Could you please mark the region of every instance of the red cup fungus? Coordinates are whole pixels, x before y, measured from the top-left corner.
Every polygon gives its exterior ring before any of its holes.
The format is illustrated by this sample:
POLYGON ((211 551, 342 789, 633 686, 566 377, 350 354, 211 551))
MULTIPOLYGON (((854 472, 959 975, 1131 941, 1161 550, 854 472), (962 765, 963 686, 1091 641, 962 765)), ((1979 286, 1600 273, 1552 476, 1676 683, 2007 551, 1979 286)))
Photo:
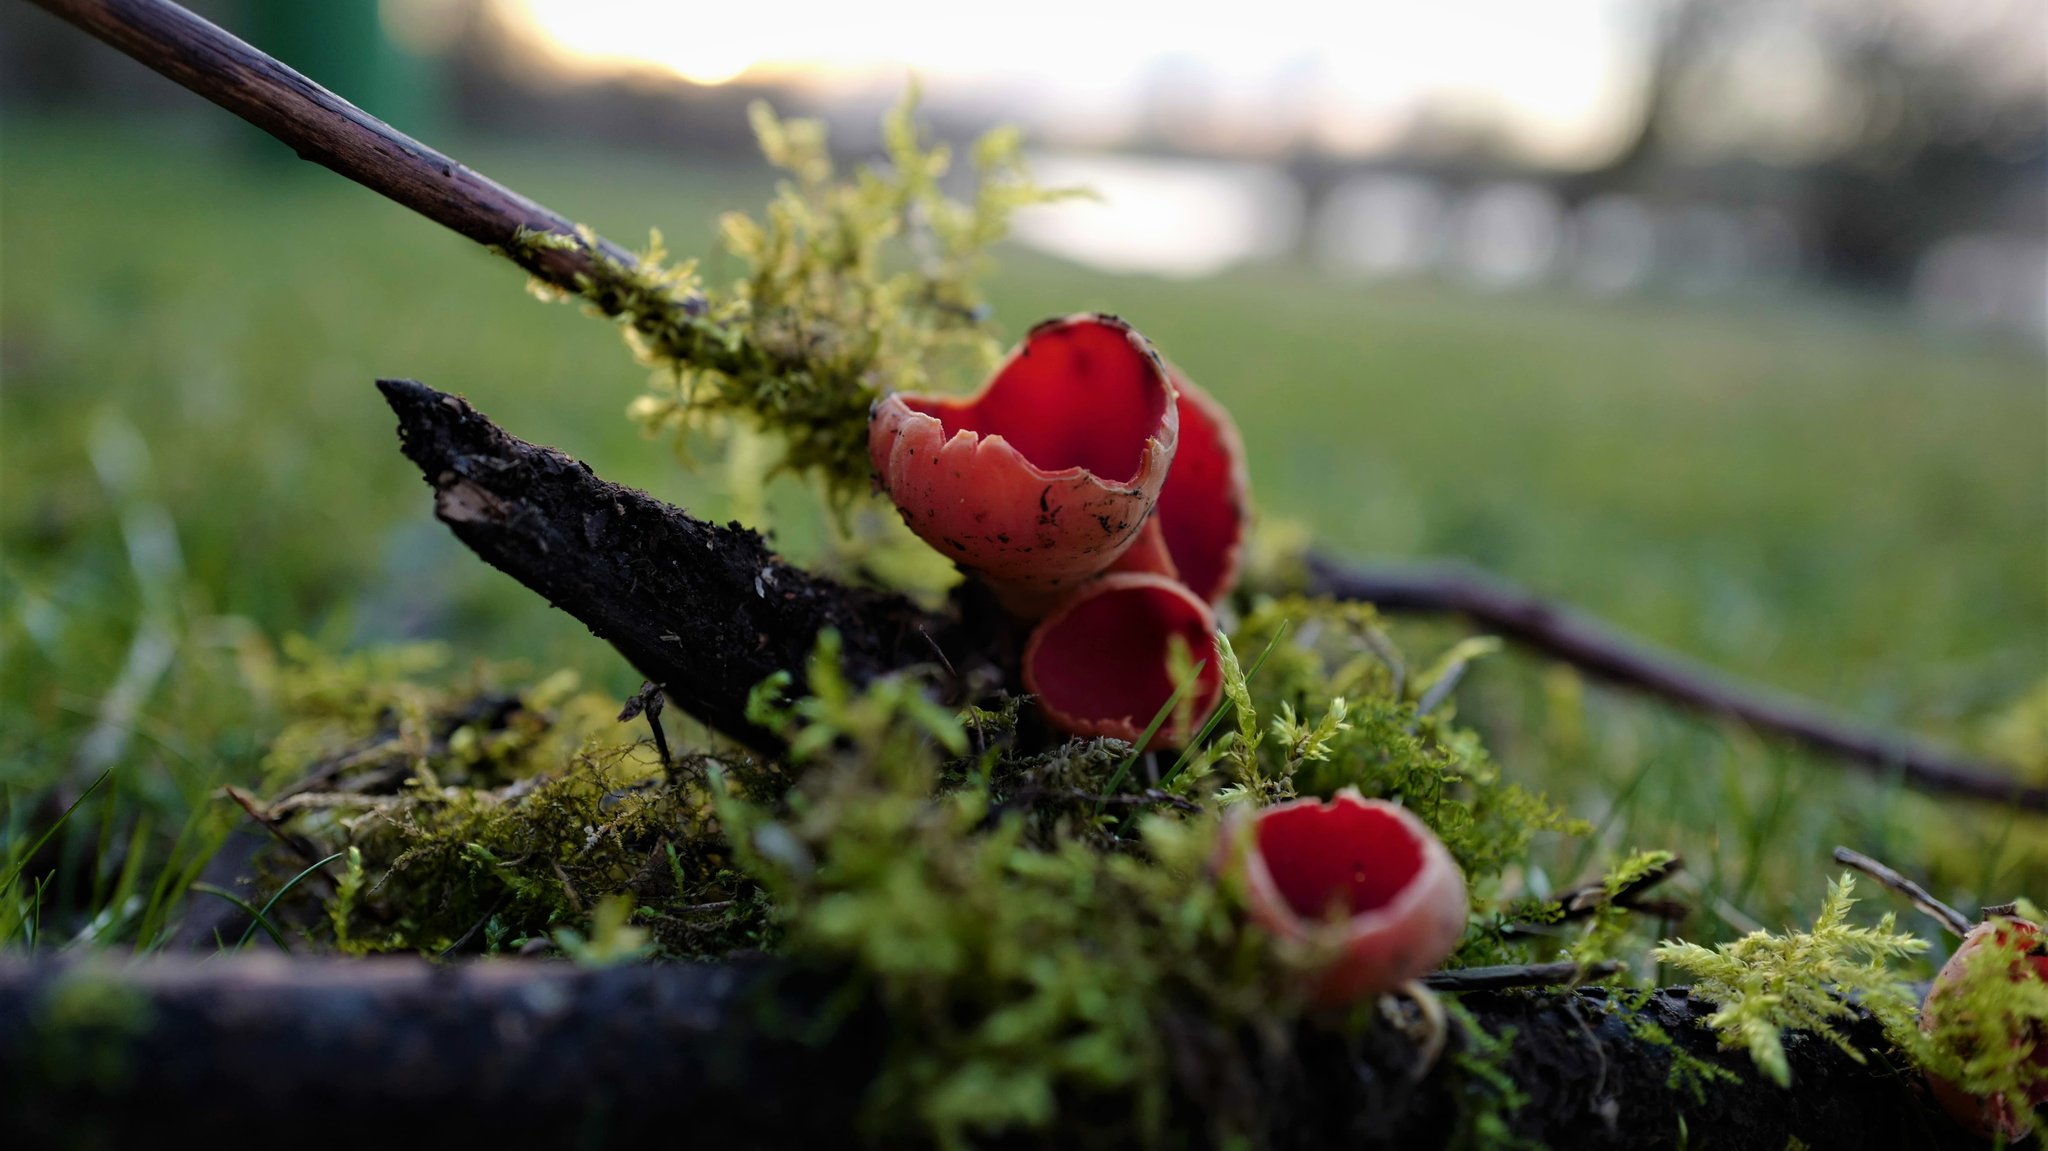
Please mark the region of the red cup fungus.
POLYGON ((1178 578, 1199 597, 1213 604, 1221 600, 1236 583, 1243 539, 1249 519, 1249 483, 1242 441, 1228 411, 1169 364, 1169 372, 1179 396, 1180 441, 1154 515, 1178 578))
POLYGON ((1022 658, 1025 687, 1038 697, 1041 709, 1055 727, 1070 734, 1111 737, 1135 743, 1178 690, 1172 675, 1170 645, 1176 635, 1187 645, 1190 660, 1202 666, 1194 684, 1155 734, 1156 745, 1181 746, 1219 701, 1223 681, 1215 640, 1216 622, 1208 606, 1178 581, 1152 573, 1118 572, 1095 579, 1064 601, 1032 631, 1022 658))
POLYGON ((1158 499, 1176 451, 1180 418, 1171 381, 1148 342, 1119 319, 1101 315, 1082 315, 1044 322, 1032 330, 979 394, 968 399, 896 394, 877 402, 870 424, 870 454, 879 482, 915 534, 989 584, 1008 609, 1027 617, 1041 616, 1070 591, 1109 567, 1137 538, 1158 499))
POLYGON ((1026 642, 1023 680, 1053 726, 1069 734, 1137 740, 1176 692, 1168 651, 1178 636, 1203 671, 1155 737, 1159 745, 1180 745, 1215 706, 1222 688, 1212 605, 1234 585, 1249 506, 1242 444, 1227 411, 1162 362, 1146 341, 1114 316, 1078 315, 1037 325, 978 395, 967 399, 896 394, 877 402, 870 423, 870 453, 879 483, 914 532, 989 586, 1006 609, 1023 618, 1045 617, 1026 642))
MULTIPOLYGON (((2016 916, 1994 916, 1972 929, 1937 975, 1922 1009, 1921 1030, 1932 1033, 1951 1011, 1959 1010, 1957 989, 1969 969, 1971 958, 1984 948, 1995 945, 2018 956, 2008 976, 2016 982, 2027 979, 2048 980, 2048 937, 2037 924, 2016 916)), ((2030 1112, 2016 1112, 2003 1096, 1976 1096, 1948 1079, 1931 1074, 1927 1077, 1936 1099, 1952 1117, 1981 1138, 2017 1142, 2026 1136, 2033 1122, 2030 1112)), ((2024 1058, 2037 1070, 2027 1101, 2035 1108, 2048 1101, 2048 1020, 2035 1019, 2020 1028, 2014 1044, 2030 1048, 2024 1058)))
POLYGON ((1309 965, 1308 997, 1317 1004, 1336 1007, 1390 991, 1440 965, 1455 948, 1466 927, 1468 904, 1464 878, 1444 845, 1418 817, 1395 802, 1363 798, 1355 788, 1345 788, 1327 803, 1311 797, 1248 812, 1234 811, 1226 821, 1223 846, 1227 861, 1241 852, 1250 915, 1309 965))

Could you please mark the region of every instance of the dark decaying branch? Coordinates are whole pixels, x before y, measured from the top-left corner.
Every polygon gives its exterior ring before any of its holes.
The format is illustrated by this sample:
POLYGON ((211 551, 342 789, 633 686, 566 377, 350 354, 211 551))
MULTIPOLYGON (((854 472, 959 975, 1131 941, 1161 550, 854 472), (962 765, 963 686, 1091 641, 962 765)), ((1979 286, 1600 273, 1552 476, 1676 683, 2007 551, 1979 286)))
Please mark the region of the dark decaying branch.
MULTIPOLYGON (((374 118, 274 59, 167 0, 32 0, 39 5, 181 85, 263 129, 304 156, 473 240, 506 251, 539 278, 573 292, 598 258, 582 248, 547 249, 513 243, 520 230, 573 234, 569 220, 479 175, 374 118)), ((1784 738, 1896 777, 1907 786, 1934 793, 2000 800, 2031 810, 2048 811, 2048 787, 2020 785, 2000 766, 1951 755, 1901 736, 1854 723, 1799 700, 1730 679, 1674 654, 1642 644, 1568 607, 1458 565, 1356 570, 1321 558, 1314 562, 1317 591, 1375 602, 1387 610, 1458 613, 1529 648, 1612 682, 1784 738)), ((608 260, 631 264, 630 253, 600 239, 595 250, 608 260)))
POLYGON ((787 564, 769 551, 759 534, 738 525, 712 525, 635 489, 604 481, 578 460, 513 437, 461 399, 412 381, 380 380, 378 386, 398 417, 403 450, 434 490, 436 515, 479 556, 589 627, 686 710, 711 727, 759 748, 773 748, 776 739, 746 719, 748 693, 772 673, 802 670, 824 628, 840 633, 845 670, 855 681, 931 659, 943 624, 899 596, 848 587, 787 564))
MULTIPOLYGON (((226 1132, 248 1132, 293 1148, 387 1146, 843 1146, 889 1036, 879 1010, 857 1009, 836 1027, 817 1026, 833 985, 768 964, 631 966, 598 971, 551 963, 433 965, 417 960, 289 961, 267 956, 220 956, 208 962, 168 958, 130 968, 0 960, 0 1131, 20 1135, 24 1146, 213 1145, 226 1132)), ((1558 1149, 1665 1148, 1685 1144, 1780 1151, 1794 1137, 1813 1150, 1969 1146, 1925 1098, 1913 1074, 1876 1056, 1859 1064, 1826 1041, 1796 1036, 1788 1048, 1795 1086, 1780 1090, 1695 1025, 1710 1009, 1679 990, 1655 994, 1634 1011, 1597 988, 1550 994, 1475 994, 1461 1001, 1490 1035, 1514 1034, 1502 1069, 1528 1097, 1510 1119, 1517 1133, 1558 1149), (1672 1085, 1673 1048, 1740 1076, 1703 1084, 1696 1099, 1683 1073, 1672 1085), (1642 1038, 1655 1022, 1672 1044, 1642 1038)), ((1271 1147, 1439 1148, 1483 1101, 1456 1055, 1467 1046, 1454 1032, 1447 1054, 1417 1078, 1419 1037, 1386 1022, 1354 1040, 1312 1025, 1261 1040, 1256 1058, 1228 1040, 1188 1046, 1174 1071, 1176 1125, 1201 1131, 1221 1099, 1249 1100, 1271 1147)), ((1885 1050, 1867 1019, 1848 1028, 1859 1045, 1885 1050)))
POLYGON ((1869 727, 1792 696, 1735 679, 1675 653, 1638 641, 1582 612, 1460 563, 1433 563, 1360 569, 1320 556, 1310 556, 1310 592, 1371 603, 1388 612, 1454 613, 1465 616, 1483 629, 1574 666, 1592 676, 1700 712, 1741 722, 1761 733, 1787 739, 1927 793, 2001 801, 2030 811, 2048 811, 2048 787, 2026 784, 2001 765, 1947 752, 1902 734, 1869 727))

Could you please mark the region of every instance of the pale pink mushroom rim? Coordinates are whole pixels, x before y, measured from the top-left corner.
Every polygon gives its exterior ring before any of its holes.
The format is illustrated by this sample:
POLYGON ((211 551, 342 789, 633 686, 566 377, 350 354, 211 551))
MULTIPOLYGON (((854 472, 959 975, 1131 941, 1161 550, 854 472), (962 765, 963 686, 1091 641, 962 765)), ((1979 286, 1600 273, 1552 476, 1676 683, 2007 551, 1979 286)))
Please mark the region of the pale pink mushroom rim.
POLYGON ((1251 903, 1271 908, 1289 938, 1301 941, 1356 938, 1398 924, 1438 894, 1432 886, 1419 881, 1434 863, 1459 870, 1439 838, 1411 810, 1391 800, 1378 801, 1398 813, 1394 818, 1411 837, 1418 839, 1423 861, 1414 878, 1395 897, 1383 906, 1337 918, 1321 919, 1300 917, 1281 893, 1255 843, 1255 823, 1260 813, 1294 805, 1312 804, 1327 808, 1347 801, 1367 806, 1373 804, 1355 787, 1346 786, 1326 800, 1311 796, 1257 808, 1239 805, 1226 812, 1223 830, 1230 859, 1241 867, 1251 903))

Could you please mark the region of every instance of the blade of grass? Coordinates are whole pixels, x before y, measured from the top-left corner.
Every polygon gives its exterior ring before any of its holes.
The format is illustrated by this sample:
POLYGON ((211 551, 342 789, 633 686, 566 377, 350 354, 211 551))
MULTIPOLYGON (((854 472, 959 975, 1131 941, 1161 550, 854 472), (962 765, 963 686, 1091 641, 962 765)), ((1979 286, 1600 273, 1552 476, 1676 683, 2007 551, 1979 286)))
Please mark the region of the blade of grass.
POLYGON ((119 821, 121 804, 114 802, 102 806, 100 810, 99 830, 94 858, 93 881, 87 909, 100 909, 109 906, 107 899, 107 884, 113 877, 99 863, 113 858, 112 847, 119 821))
POLYGON ((1133 747, 1133 751, 1119 766, 1107 785, 1104 794, 1096 803, 1095 814, 1098 818, 1103 814, 1108 796, 1116 793, 1144 750, 1189 691, 1197 684, 1206 665, 1205 661, 1196 664, 1191 675, 1177 687, 1175 691, 1153 718, 1133 747))
POLYGON ((64 944, 64 950, 106 942, 116 938, 141 908, 142 901, 136 892, 142 868, 146 862, 147 846, 156 821, 146 814, 137 819, 128 838, 121 867, 109 890, 104 883, 96 883, 91 919, 82 931, 64 944))
MULTIPOLYGON (((1223 720, 1234 711, 1235 704, 1225 697, 1216 707, 1172 766, 1161 777, 1159 786, 1163 788, 1182 772, 1192 760, 1196 750, 1204 744, 1223 720)), ((1247 686, 1252 682, 1289 628, 1291 621, 1283 620, 1262 652, 1243 676, 1247 686)))
POLYGON ((203 873, 206 866, 222 847, 231 831, 224 827, 214 832, 208 832, 210 814, 200 807, 189 814, 151 889, 151 894, 136 934, 137 946, 144 950, 154 949, 168 939, 169 918, 179 899, 203 873))
MULTIPOLYGON (((342 858, 347 854, 343 851, 335 853, 314 863, 296 875, 272 895, 256 916, 256 921, 251 923, 237 943, 237 951, 246 945, 259 923, 268 925, 268 914, 282 898, 301 882, 329 863, 342 858)), ((272 929, 273 937, 277 933, 272 929)))
POLYGON ((205 883, 192 883, 188 890, 214 895, 226 900, 252 917, 252 927, 261 926, 278 945, 281 950, 289 951, 289 946, 277 928, 268 921, 260 911, 232 892, 214 885, 205 883))
POLYGON ((79 809, 113 774, 110 768, 101 773, 94 781, 36 841, 12 863, 4 877, 0 877, 0 893, 7 891, 18 878, 21 872, 40 850, 66 823, 79 809))
POLYGON ((1626 783, 1610 802, 1606 814, 1592 832, 1582 839, 1563 878, 1569 883, 1582 874, 1605 839, 1606 833, 1623 814, 1631 809, 1633 800, 1637 792, 1663 761, 1657 755, 1645 755, 1626 783))

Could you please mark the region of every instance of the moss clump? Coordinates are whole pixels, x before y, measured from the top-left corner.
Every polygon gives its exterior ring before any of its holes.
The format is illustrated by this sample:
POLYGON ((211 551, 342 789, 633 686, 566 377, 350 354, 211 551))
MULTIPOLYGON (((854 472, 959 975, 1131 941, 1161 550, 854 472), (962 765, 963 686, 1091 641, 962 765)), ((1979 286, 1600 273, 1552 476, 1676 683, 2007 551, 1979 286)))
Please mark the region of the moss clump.
POLYGON ((1812 931, 1776 935, 1761 930, 1712 950, 1682 941, 1667 943, 1653 955, 1694 977, 1696 994, 1720 1007, 1703 1022, 1719 1035, 1724 1046, 1746 1048, 1757 1067, 1781 1086, 1790 1086, 1791 1073, 1784 1049, 1784 1034, 1795 1029, 1826 1039, 1860 1062, 1868 1058, 1837 1031, 1836 1022, 1853 1017, 1859 1008, 1877 1018, 1894 1041, 1911 1050, 1917 1046, 1916 999, 1892 966, 1895 961, 1926 951, 1927 941, 1898 931, 1889 912, 1872 928, 1850 923, 1855 878, 1848 874, 1833 883, 1812 931))
POLYGON ((760 220, 733 212, 720 224, 725 247, 750 269, 746 277, 728 287, 705 284, 690 261, 670 266, 657 232, 634 267, 605 258, 591 235, 522 233, 517 246, 578 247, 592 255, 599 270, 578 284, 579 294, 600 314, 618 319, 636 356, 654 369, 654 388, 631 409, 643 426, 684 439, 692 431, 719 431, 733 417, 767 434, 782 447, 773 467, 816 477, 841 507, 870 490, 866 424, 872 403, 890 388, 918 389, 958 374, 987 372, 999 350, 974 279, 1017 208, 1071 194, 1040 188, 1030 180, 1015 129, 991 130, 971 147, 972 192, 956 200, 940 188, 954 161, 950 147, 921 140, 913 92, 884 122, 886 165, 857 167, 849 179, 838 179, 821 121, 780 119, 763 103, 749 112, 765 158, 788 176, 760 220))
POLYGON ((1234 729, 1197 756, 1197 780, 1209 768, 1228 776, 1222 802, 1272 803, 1305 794, 1326 798, 1345 787, 1401 802, 1422 817, 1444 842, 1468 878, 1478 926, 1454 959, 1459 964, 1510 962, 1526 957, 1506 937, 1505 881, 1511 866, 1523 861, 1537 835, 1582 835, 1589 829, 1544 798, 1504 779, 1474 733, 1455 724, 1455 709, 1443 685, 1455 684, 1465 662, 1485 649, 1456 647, 1423 676, 1410 675, 1407 662, 1368 605, 1283 596, 1254 603, 1234 637, 1235 650, 1264 653, 1255 676, 1229 696, 1237 718, 1234 729), (1270 729, 1261 729, 1255 716, 1271 716, 1270 729))
POLYGON ((1447 1007, 1448 1016, 1457 1024, 1457 1046, 1450 1059, 1458 1074, 1461 1103, 1450 1146, 1467 1151, 1541 1151, 1542 1144, 1517 1136, 1511 1127, 1513 1114, 1526 1104, 1528 1098, 1505 1068, 1516 1032, 1510 1027, 1497 1034, 1489 1032, 1462 1006, 1452 1001, 1447 1007))
POLYGON ((1505 910, 1490 893, 1539 828, 1564 824, 1549 805, 1504 783, 1440 697, 1427 712, 1389 667, 1401 659, 1360 607, 1291 598, 1251 606, 1236 646, 1261 653, 1248 669, 1226 659, 1227 704, 1212 720, 1208 743, 1177 757, 1140 755, 1110 739, 1035 745, 1019 732, 1017 701, 998 698, 956 712, 936 705, 931 684, 909 672, 854 689, 839 673, 835 638, 826 633, 806 677, 811 695, 790 699, 782 676, 756 690, 750 718, 784 736, 789 753, 775 764, 707 745, 663 763, 605 704, 570 693, 540 701, 490 685, 479 692, 523 701, 490 723, 455 724, 479 699, 455 688, 408 687, 402 720, 388 706, 341 718, 307 694, 314 713, 285 745, 310 758, 321 786, 288 790, 272 807, 313 851, 349 853, 324 912, 295 918, 300 937, 352 952, 561 949, 585 963, 649 954, 684 959, 763 949, 845 973, 850 989, 886 1007, 896 1041, 875 1085, 869 1119, 878 1137, 915 1132, 948 1144, 1036 1129, 1100 1105, 1102 1143, 1173 1142, 1192 1134, 1256 1137, 1276 1120, 1257 1085, 1263 1060, 1303 1009, 1290 960, 1245 925, 1240 892, 1211 872, 1221 814, 1231 803, 1355 787, 1412 804, 1461 854, 1478 894, 1478 951, 1507 951, 1485 927, 1505 910), (327 772, 319 739, 350 749, 397 739, 410 731, 417 753, 395 779, 368 765, 327 772), (1217 1096, 1191 1079, 1239 1086, 1217 1096))
POLYGON ((391 951, 507 950, 545 939, 562 927, 586 929, 604 897, 626 892, 640 901, 636 913, 670 954, 714 954, 763 943, 768 922, 756 887, 735 871, 716 832, 705 782, 715 762, 733 776, 779 791, 778 770, 736 753, 697 752, 664 766, 654 748, 617 722, 618 702, 579 690, 573 677, 554 675, 520 691, 505 687, 506 670, 481 664, 438 684, 426 676, 441 654, 425 648, 323 661, 306 645, 295 645, 281 680, 294 719, 271 750, 269 811, 310 856, 278 860, 281 871, 342 851, 323 879, 292 892, 285 913, 304 935, 352 954, 391 951), (384 679, 393 666, 420 674, 384 679), (375 689, 357 687, 366 675, 377 680, 375 689))

